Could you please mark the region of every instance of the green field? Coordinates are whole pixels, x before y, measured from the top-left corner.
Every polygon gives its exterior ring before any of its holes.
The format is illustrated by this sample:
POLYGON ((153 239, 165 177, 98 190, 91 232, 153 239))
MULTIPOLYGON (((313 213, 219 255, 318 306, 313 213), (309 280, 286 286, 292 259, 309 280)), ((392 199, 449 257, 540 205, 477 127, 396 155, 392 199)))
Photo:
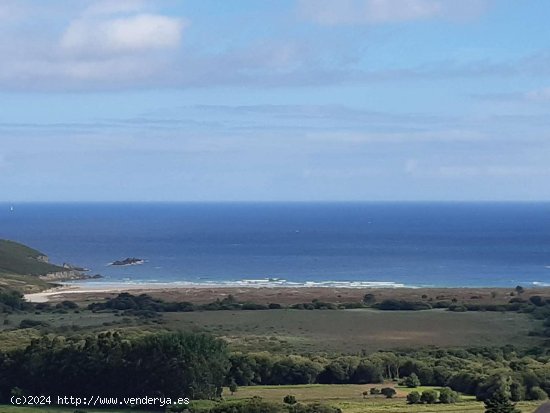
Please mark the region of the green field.
POLYGON ((362 309, 358 310, 313 310, 219 311, 165 314, 166 326, 179 329, 200 328, 224 337, 236 348, 247 349, 260 349, 279 352, 319 352, 355 353, 363 350, 370 351, 432 346, 446 347, 482 346, 495 344, 534 345, 538 343, 536 338, 528 337, 528 333, 537 322, 522 313, 472 312, 458 313, 440 310, 416 311, 382 311, 362 309))
POLYGON ((64 314, 49 313, 0 315, 0 346, 6 349, 27 344, 39 334, 35 329, 14 330, 24 318, 48 323, 48 327, 42 331, 66 335, 114 329, 122 329, 134 334, 139 330, 197 330, 210 332, 227 340, 233 349, 246 350, 266 350, 279 353, 302 353, 321 352, 352 353, 396 349, 419 348, 434 346, 453 347, 490 346, 495 344, 534 345, 540 342, 538 338, 528 336, 528 332, 540 323, 526 315, 512 312, 471 312, 459 313, 440 310, 414 311, 383 311, 363 309, 359 310, 313 310, 203 311, 196 312, 164 313, 160 320, 141 320, 134 317, 123 317, 110 312, 94 313, 85 310, 78 312, 70 311, 64 314))
MULTIPOLYGON (((390 400, 380 395, 363 397, 362 392, 373 387, 393 386, 391 384, 377 385, 306 385, 284 386, 255 386, 239 388, 235 395, 230 395, 228 390, 224 388, 224 396, 227 400, 248 398, 258 396, 270 401, 279 402, 287 395, 294 395, 298 402, 306 403, 321 402, 341 408, 344 413, 395 413, 418 412, 430 413, 447 412, 459 413, 463 412, 484 413, 484 403, 475 401, 472 396, 462 396, 462 400, 457 404, 415 405, 407 405, 405 397, 412 390, 421 391, 428 389, 439 389, 431 387, 421 387, 414 389, 409 389, 401 387, 395 387, 398 395, 390 400)), ((523 402, 517 404, 523 413, 531 413, 543 402, 523 402)))
MULTIPOLYGON (((388 399, 380 395, 363 397, 362 392, 373 387, 393 386, 392 383, 374 385, 305 385, 283 386, 252 386, 239 388, 235 394, 231 396, 228 389, 224 389, 224 399, 228 401, 232 400, 245 399, 258 396, 265 400, 275 402, 282 402, 283 397, 287 395, 294 395, 299 403, 314 403, 319 402, 341 408, 344 413, 404 413, 408 412, 437 413, 441 412, 466 413, 484 413, 484 407, 483 402, 478 402, 471 396, 463 396, 460 402, 454 404, 416 405, 407 405, 405 397, 412 390, 421 391, 431 389, 439 390, 433 387, 421 387, 414 389, 408 389, 399 386, 395 387, 397 394, 394 398, 388 399)), ((0 406, 1 413, 42 413, 73 412, 76 408, 54 408, 50 407, 40 408, 6 406, 0 406)), ((531 413, 543 402, 521 402, 516 405, 524 413, 531 413)), ((131 410, 110 410, 80 409, 87 412, 118 413, 128 412, 131 410)), ((198 402, 199 406, 204 403, 198 402)), ((148 411, 138 410, 145 413, 148 411)))

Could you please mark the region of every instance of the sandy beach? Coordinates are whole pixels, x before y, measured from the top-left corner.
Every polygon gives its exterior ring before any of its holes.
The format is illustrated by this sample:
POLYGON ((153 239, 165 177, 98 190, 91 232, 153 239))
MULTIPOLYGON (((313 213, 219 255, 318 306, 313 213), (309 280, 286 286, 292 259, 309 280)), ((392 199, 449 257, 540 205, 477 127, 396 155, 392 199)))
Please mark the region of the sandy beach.
MULTIPOLYGON (((78 302, 86 302, 97 301, 114 296, 122 292, 129 292, 136 295, 145 293, 167 301, 186 301, 196 303, 207 303, 232 295, 238 300, 243 302, 292 304, 309 302, 316 300, 336 303, 353 302, 360 302, 367 293, 374 294, 378 300, 389 299, 399 299, 420 301, 427 300, 450 300, 455 299, 459 301, 498 304, 508 302, 515 293, 513 288, 360 288, 338 287, 278 286, 270 287, 260 286, 252 287, 194 284, 153 283, 145 284, 115 283, 67 283, 67 284, 37 293, 28 294, 24 297, 31 302, 56 302, 67 300, 78 302)), ((534 295, 550 296, 550 287, 528 288, 523 294, 524 298, 534 295)))

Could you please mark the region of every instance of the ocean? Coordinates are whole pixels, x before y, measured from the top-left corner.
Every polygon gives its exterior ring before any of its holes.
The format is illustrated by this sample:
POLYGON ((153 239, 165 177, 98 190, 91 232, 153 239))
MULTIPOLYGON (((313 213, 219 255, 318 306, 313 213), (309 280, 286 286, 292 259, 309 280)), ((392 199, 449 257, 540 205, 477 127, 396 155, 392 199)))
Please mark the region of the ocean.
POLYGON ((90 274, 101 273, 105 278, 88 283, 143 283, 148 282, 247 285, 396 286, 418 287, 423 286, 481 286, 550 285, 550 203, 118 203, 23 203, 17 204, 0 204, 0 237, 19 241, 42 251, 55 263, 67 262, 90 269, 90 274), (108 264, 129 257, 145 259, 145 264, 120 267, 108 264))

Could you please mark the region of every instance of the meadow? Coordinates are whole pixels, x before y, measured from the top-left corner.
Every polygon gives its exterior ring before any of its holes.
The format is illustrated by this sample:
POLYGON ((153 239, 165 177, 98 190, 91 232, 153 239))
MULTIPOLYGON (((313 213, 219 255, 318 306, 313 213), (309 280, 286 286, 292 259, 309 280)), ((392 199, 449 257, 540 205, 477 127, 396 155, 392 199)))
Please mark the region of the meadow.
MULTIPOLYGON (((423 404, 409 405, 406 401, 406 395, 413 390, 421 392, 428 389, 440 390, 436 387, 423 386, 415 389, 410 389, 399 386, 395 387, 397 393, 394 398, 388 399, 381 395, 364 397, 363 393, 373 387, 394 386, 390 383, 382 385, 356 385, 352 384, 336 385, 322 385, 318 384, 308 385, 255 386, 241 387, 232 395, 228 389, 224 387, 223 398, 227 401, 249 399, 256 396, 271 402, 280 403, 286 395, 294 395, 299 403, 321 403, 339 408, 345 413, 442 413, 481 413, 485 412, 483 403, 475 400, 473 396, 462 395, 460 402, 453 404, 437 404, 429 405, 423 404)), ((0 405, 1 413, 51 413, 74 412, 75 408, 49 407, 20 407, 5 405, 0 405)), ((516 405, 522 413, 532 413, 542 402, 521 402, 516 405)), ((106 409, 101 410, 93 409, 80 409, 88 413, 125 413, 136 410, 122 409, 118 410, 106 409)), ((191 404, 200 407, 212 406, 212 402, 206 401, 196 401, 191 404)), ((143 413, 150 413, 146 410, 138 410, 143 413)))
POLYGON ((93 313, 87 310, 69 311, 65 313, 27 313, 0 315, 0 346, 9 349, 27 344, 41 332, 54 332, 58 334, 76 334, 95 330, 120 329, 130 335, 142 334, 149 331, 164 330, 204 331, 225 338, 233 349, 254 351, 267 350, 277 353, 309 353, 314 352, 347 353, 369 352, 383 350, 430 347, 457 347, 490 346, 496 342, 521 346, 536 345, 541 339, 529 336, 528 332, 541 323, 525 314, 509 312, 469 312, 459 313, 435 309, 423 311, 381 311, 369 309, 345 310, 285 310, 232 311, 208 311, 163 313, 161 318, 150 320, 106 312, 93 313), (45 327, 16 329, 24 319, 44 323, 45 327))
POLYGON ((226 338, 233 348, 253 350, 260 349, 276 352, 322 352, 345 353, 369 352, 385 349, 419 348, 432 346, 445 347, 488 346, 498 342, 522 346, 536 344, 539 339, 528 336, 528 332, 538 323, 525 314, 492 312, 469 312, 459 313, 440 310, 414 311, 382 311, 367 309, 351 310, 314 310, 217 311, 184 313, 168 313, 164 315, 167 328, 198 328, 226 338))
MULTIPOLYGON (((329 385, 314 384, 313 385, 275 386, 253 386, 240 388, 231 396, 228 389, 224 389, 224 396, 227 400, 238 399, 244 399, 258 396, 265 400, 276 402, 282 401, 286 395, 294 395, 299 403, 322 402, 339 408, 345 413, 405 413, 409 412, 436 413, 442 412, 465 413, 481 413, 485 411, 483 403, 475 400, 473 396, 462 395, 460 402, 453 404, 437 404, 431 405, 423 404, 409 405, 406 401, 406 395, 413 390, 421 392, 430 389, 438 390, 439 388, 426 386, 410 389, 399 386, 395 387, 397 394, 394 398, 388 399, 381 395, 363 397, 362 393, 373 387, 383 387, 387 385, 359 385, 347 384, 339 385, 335 384, 329 385)), ((521 402, 516 406, 524 413, 531 413, 543 402, 521 402)))

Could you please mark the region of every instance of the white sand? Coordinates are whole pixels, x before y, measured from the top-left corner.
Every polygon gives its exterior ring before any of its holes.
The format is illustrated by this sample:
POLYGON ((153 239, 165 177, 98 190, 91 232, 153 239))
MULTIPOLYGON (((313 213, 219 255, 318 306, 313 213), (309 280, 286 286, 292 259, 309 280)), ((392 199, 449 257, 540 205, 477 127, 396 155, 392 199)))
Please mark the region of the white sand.
POLYGON ((68 293, 74 294, 95 293, 117 293, 135 290, 173 289, 175 287, 168 283, 137 284, 115 283, 104 284, 92 285, 88 284, 84 285, 72 284, 67 284, 37 293, 26 294, 24 297, 28 302, 39 303, 48 302, 52 298, 68 293))

